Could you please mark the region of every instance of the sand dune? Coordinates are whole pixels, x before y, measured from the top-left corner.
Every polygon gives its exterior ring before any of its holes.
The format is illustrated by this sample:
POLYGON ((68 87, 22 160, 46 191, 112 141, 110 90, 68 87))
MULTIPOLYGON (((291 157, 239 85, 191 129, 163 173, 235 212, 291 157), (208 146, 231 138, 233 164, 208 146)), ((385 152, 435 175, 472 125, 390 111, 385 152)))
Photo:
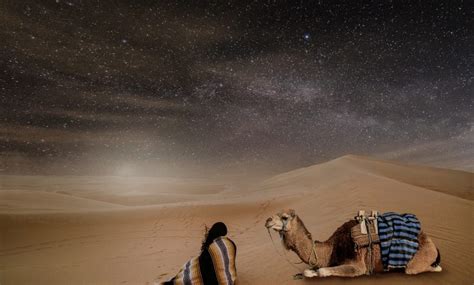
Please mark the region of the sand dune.
POLYGON ((62 212, 95 210, 99 209, 103 210, 108 209, 120 208, 120 206, 118 205, 82 198, 56 193, 51 193, 39 191, 27 190, 10 190, 8 191, 0 191, 0 213, 4 213, 8 214, 13 213, 28 213, 35 214, 43 212, 62 212))
MULTIPOLYGON (((106 178, 62 178, 61 187, 48 184, 46 177, 39 188, 34 178, 8 177, 0 183, 0 227, 0 284, 152 284, 154 280, 172 276, 188 258, 197 254, 203 233, 203 225, 220 220, 228 224, 231 238, 239 245, 237 262, 240 284, 295 284, 310 283, 393 284, 472 284, 474 277, 472 257, 474 253, 473 234, 473 173, 379 161, 357 156, 347 156, 326 163, 296 170, 273 177, 246 189, 227 187, 221 183, 191 182, 184 186, 179 180, 159 184, 156 179, 135 179, 124 187, 122 183, 107 183, 106 178), (425 231, 432 236, 442 255, 443 273, 408 276, 396 273, 351 279, 332 278, 294 281, 291 276, 298 272, 276 253, 263 225, 266 218, 282 208, 294 208, 317 239, 325 239, 343 222, 351 218, 358 209, 377 209, 381 211, 411 212, 417 214, 425 231)), ((293 253, 286 253, 291 260, 299 261, 293 253)), ((277 248, 281 254, 284 249, 277 243, 277 248)), ((304 266, 296 265, 302 271, 304 266)))
POLYGON ((141 177, 127 177, 111 176, 105 177, 83 176, 26 176, 4 175, 0 182, 0 189, 7 190, 20 190, 62 194, 80 198, 125 206, 141 206, 204 199, 209 199, 209 197, 226 191, 226 186, 222 182, 210 181, 202 179, 187 179, 165 178, 141 177))
POLYGON ((349 155, 335 161, 342 161, 342 163, 356 168, 360 170, 365 170, 375 174, 398 180, 402 182, 453 195, 472 200, 474 200, 474 193, 472 190, 474 181, 474 177, 471 172, 456 170, 451 170, 439 168, 403 164, 376 160, 364 157, 349 155))

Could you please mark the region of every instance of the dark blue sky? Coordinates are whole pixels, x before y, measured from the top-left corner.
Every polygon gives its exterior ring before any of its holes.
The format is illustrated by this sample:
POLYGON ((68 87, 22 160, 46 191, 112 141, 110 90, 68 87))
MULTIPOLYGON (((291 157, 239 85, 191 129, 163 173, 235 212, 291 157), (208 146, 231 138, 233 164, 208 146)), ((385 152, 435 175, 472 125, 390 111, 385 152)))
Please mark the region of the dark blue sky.
POLYGON ((320 162, 349 153, 363 154, 471 170, 474 162, 473 115, 473 9, 468 1, 244 1, 194 3, 187 1, 58 1, 2 1, 0 43, 0 173, 185 175, 205 170, 210 173, 251 171, 277 172, 320 162))

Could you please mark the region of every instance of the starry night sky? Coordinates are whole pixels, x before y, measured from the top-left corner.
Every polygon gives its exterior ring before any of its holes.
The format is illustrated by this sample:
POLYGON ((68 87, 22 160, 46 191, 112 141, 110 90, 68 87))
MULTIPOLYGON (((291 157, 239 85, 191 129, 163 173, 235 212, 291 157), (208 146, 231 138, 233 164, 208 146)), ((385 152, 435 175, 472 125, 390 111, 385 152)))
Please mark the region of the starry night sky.
POLYGON ((104 175, 178 175, 232 173, 272 173, 309 165, 350 153, 470 170, 474 169, 474 99, 473 77, 474 55, 473 7, 471 1, 211 1, 63 1, 0 1, 0 173, 104 175))

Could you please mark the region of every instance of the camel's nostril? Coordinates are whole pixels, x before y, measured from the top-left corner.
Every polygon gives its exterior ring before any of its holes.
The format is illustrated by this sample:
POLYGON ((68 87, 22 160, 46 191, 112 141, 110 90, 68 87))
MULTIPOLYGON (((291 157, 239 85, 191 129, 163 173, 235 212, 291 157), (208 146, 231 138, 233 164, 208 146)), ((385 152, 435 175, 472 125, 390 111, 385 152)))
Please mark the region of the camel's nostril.
POLYGON ((271 216, 270 218, 267 219, 266 222, 267 223, 271 222, 272 220, 271 216))

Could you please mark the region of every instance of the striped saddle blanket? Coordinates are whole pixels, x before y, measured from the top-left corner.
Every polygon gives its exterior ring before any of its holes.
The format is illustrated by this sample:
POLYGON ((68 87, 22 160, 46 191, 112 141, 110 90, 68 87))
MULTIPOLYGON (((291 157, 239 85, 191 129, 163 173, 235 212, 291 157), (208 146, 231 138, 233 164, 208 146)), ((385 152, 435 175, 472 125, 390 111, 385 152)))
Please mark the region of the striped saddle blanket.
POLYGON ((236 254, 236 247, 233 241, 226 237, 219 237, 211 244, 206 252, 200 256, 193 258, 186 263, 172 280, 164 284, 185 285, 205 285, 209 284, 230 285, 234 285, 236 278, 236 268, 235 264, 236 254), (205 257, 210 256, 209 260, 205 257), (202 272, 204 270, 207 272, 202 272))
POLYGON ((405 268, 408 263, 413 257, 419 248, 418 237, 421 229, 419 221, 415 215, 411 214, 399 214, 392 212, 387 212, 377 217, 379 235, 381 251, 382 261, 385 270, 388 270, 392 268, 405 268))

